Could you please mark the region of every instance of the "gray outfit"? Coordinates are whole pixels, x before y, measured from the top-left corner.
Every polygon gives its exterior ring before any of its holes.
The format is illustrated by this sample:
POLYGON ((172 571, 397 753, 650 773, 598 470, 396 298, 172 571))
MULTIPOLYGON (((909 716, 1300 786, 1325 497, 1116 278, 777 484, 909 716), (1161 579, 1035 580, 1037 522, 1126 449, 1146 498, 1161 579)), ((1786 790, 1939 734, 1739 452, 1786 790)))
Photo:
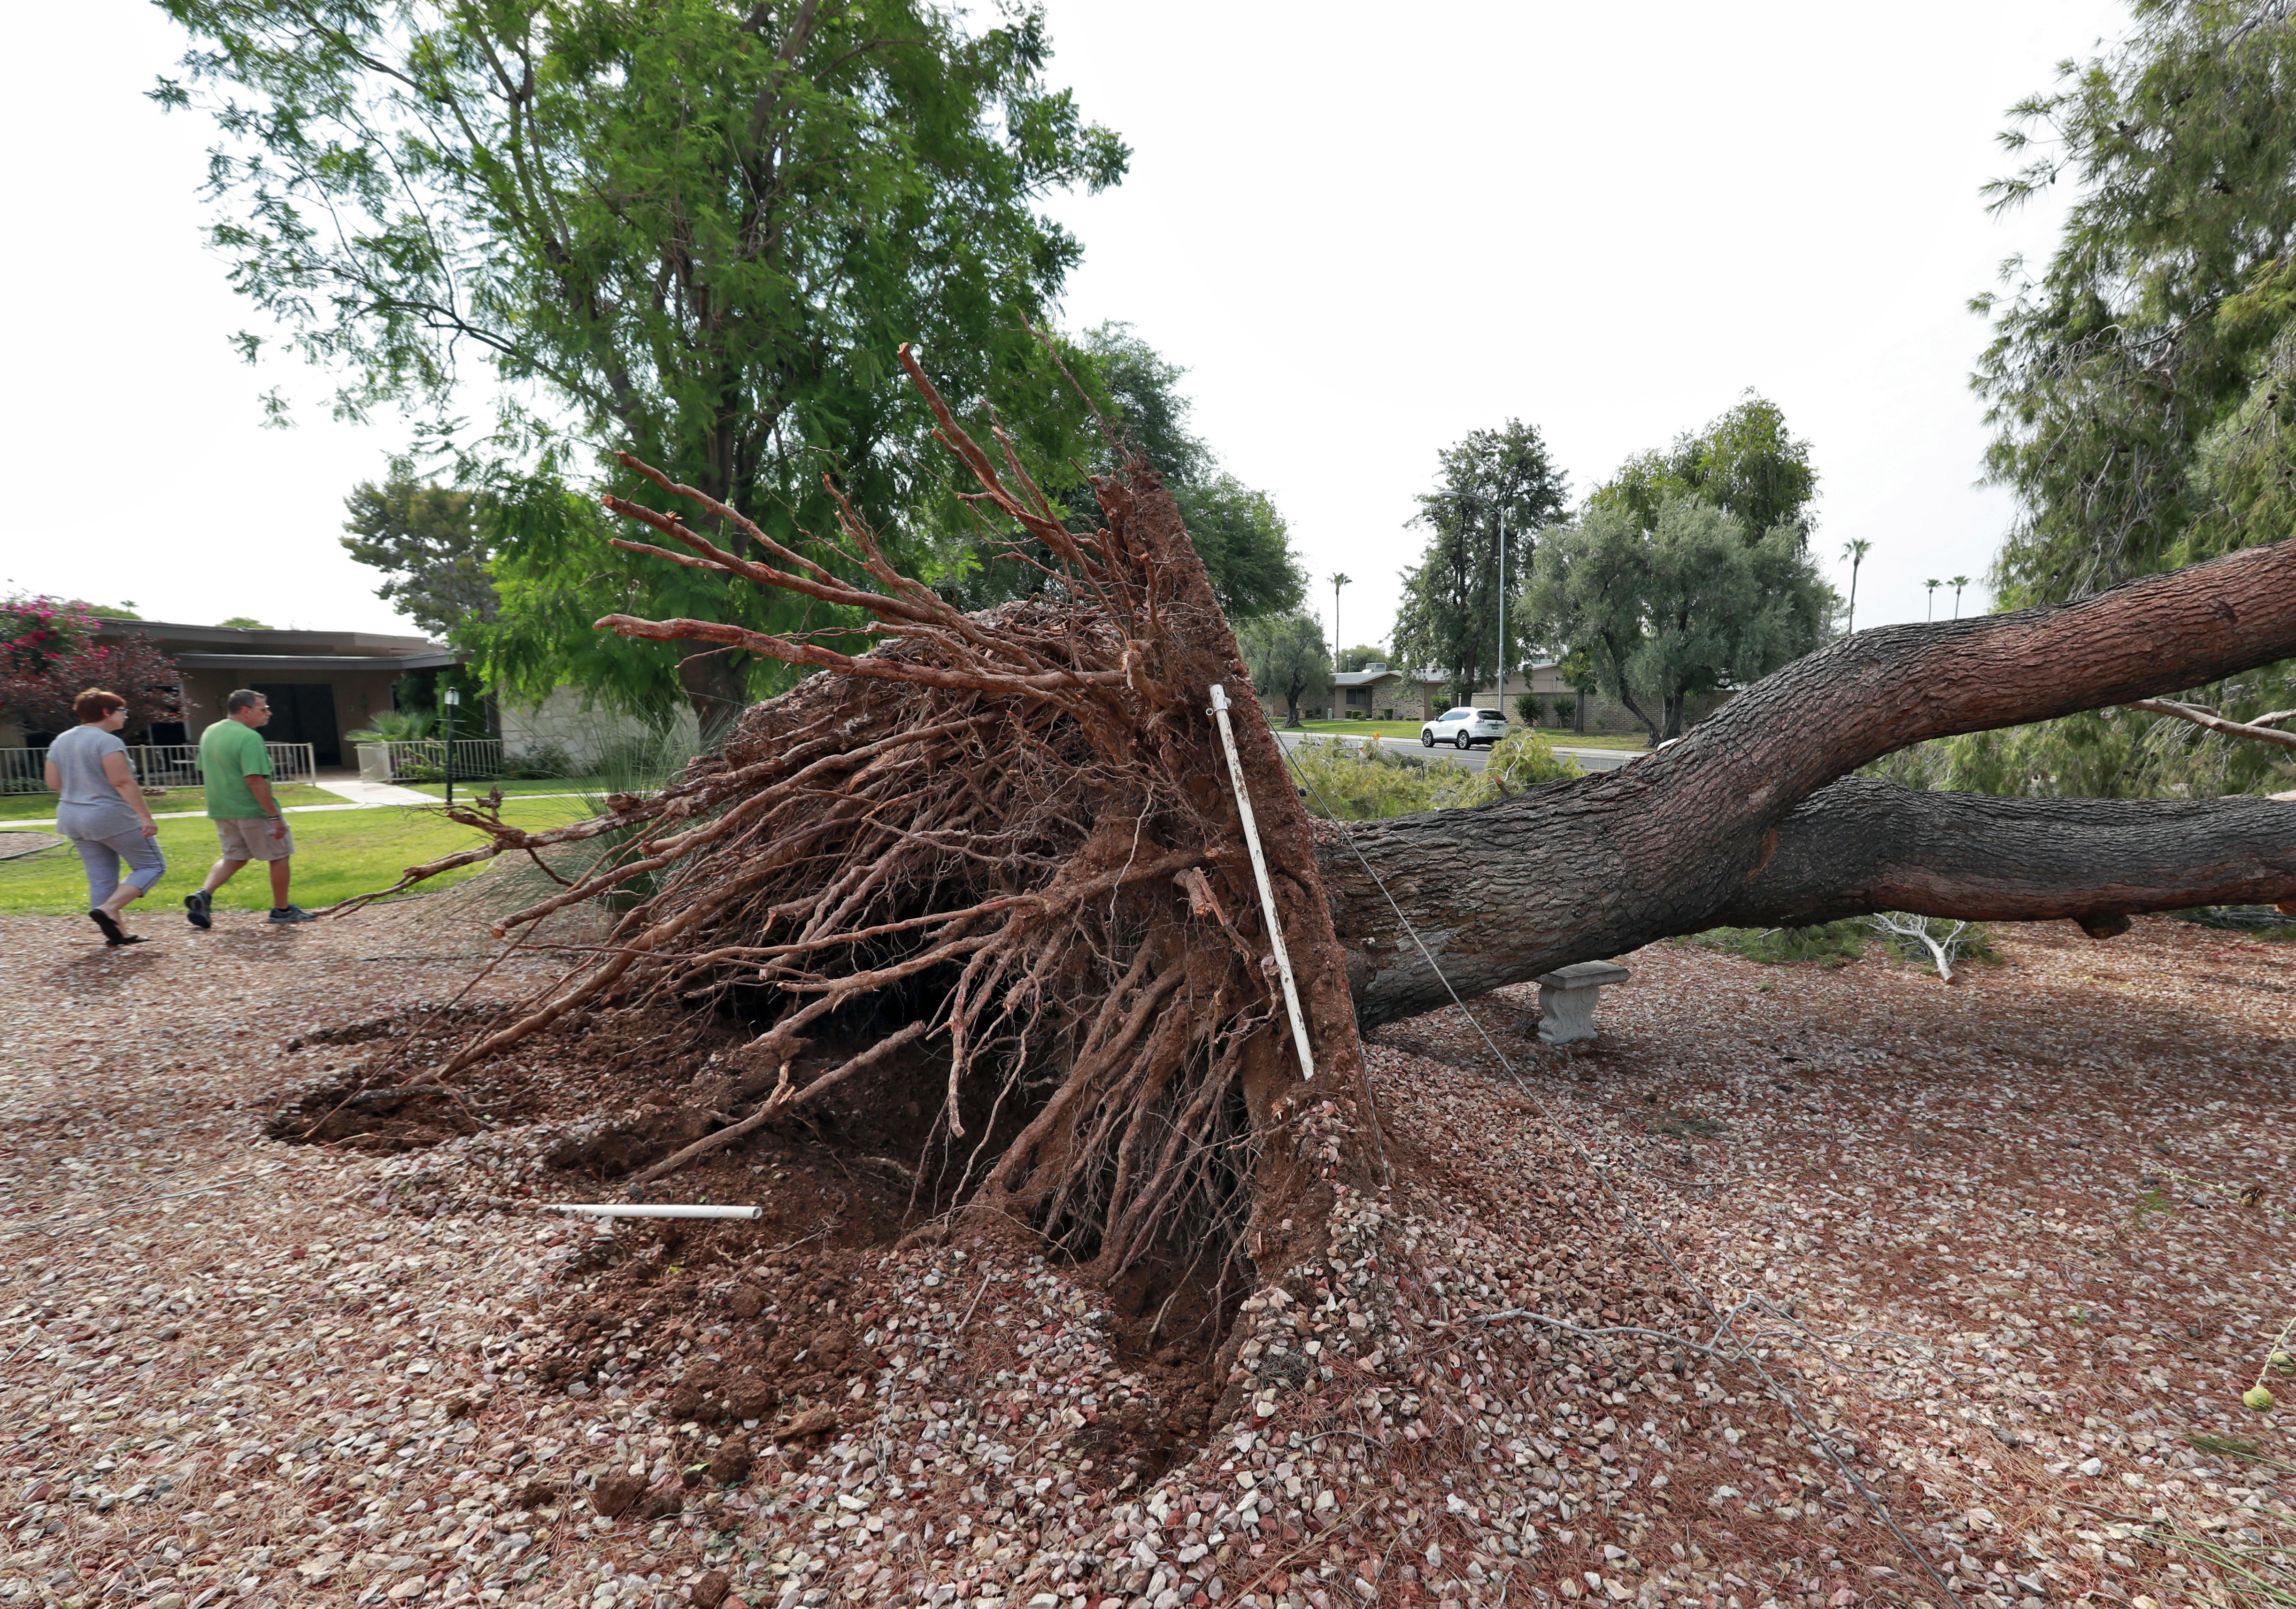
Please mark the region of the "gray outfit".
POLYGON ((118 736, 93 724, 83 724, 53 740, 45 757, 57 766, 62 785, 57 830, 75 842, 88 877, 91 907, 102 905, 119 886, 119 863, 124 859, 130 868, 127 881, 146 891, 165 874, 165 860, 154 839, 144 836, 140 819, 104 774, 104 759, 111 753, 125 753, 126 746, 118 736))

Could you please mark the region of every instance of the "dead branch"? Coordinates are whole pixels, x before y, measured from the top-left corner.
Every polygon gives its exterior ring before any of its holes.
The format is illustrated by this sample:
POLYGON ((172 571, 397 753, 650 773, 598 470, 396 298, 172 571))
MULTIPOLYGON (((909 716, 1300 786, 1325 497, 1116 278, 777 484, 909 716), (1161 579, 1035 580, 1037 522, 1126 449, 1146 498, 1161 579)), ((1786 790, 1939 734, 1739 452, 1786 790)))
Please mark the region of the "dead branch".
POLYGON ((2159 698, 2129 702, 2124 708, 2181 718, 2221 735, 2250 739, 2296 749, 2296 734, 2275 729, 2277 723, 2296 714, 2296 710, 2276 710, 2246 722, 2229 721, 2209 708, 2171 699, 2159 698))

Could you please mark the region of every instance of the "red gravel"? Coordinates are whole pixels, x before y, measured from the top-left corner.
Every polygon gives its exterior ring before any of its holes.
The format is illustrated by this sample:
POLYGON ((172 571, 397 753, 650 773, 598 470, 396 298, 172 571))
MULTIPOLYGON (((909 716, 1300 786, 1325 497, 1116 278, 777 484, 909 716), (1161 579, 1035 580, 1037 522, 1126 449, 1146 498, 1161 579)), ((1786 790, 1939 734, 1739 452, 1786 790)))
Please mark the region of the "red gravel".
MULTIPOLYGON (((480 1115, 400 1115, 368 1152, 264 1138, 280 1088, 324 1083, 356 1047, 283 1042, 392 1006, 443 1002, 467 981, 472 930, 444 900, 284 936, 234 929, 106 955, 59 919, 0 921, 0 1237, 6 1452, 0 1471, 0 1604, 134 1601, 168 1609, 291 1603, 877 1604, 1136 1606, 1625 1601, 1757 1605, 1937 1601, 1923 1557, 1969 1603, 2210 1602, 2211 1554, 2287 1538, 2285 1436, 2238 1401, 2289 1312, 2290 951, 2160 919, 2106 945, 2053 929, 2005 934, 2006 962, 1953 986, 1887 963, 1781 969, 1664 946, 1626 958, 1635 980, 1604 996, 1600 1042, 1571 1055, 1520 1037, 1521 990, 1472 1004, 1516 1067, 1506 1074, 1456 1009, 1389 1029, 1370 1054, 1393 1183, 1374 1196, 1341 1195, 1318 1255, 1254 1300, 1218 1359, 1144 1351, 1141 1320, 1009 1240, 895 1247, 906 1199, 891 1174, 792 1140, 678 1175, 679 1194, 764 1201, 775 1222, 595 1240, 533 1209, 599 1186, 545 1159, 588 1156, 644 1113, 571 1117, 573 1072, 499 1074, 480 1115), (1621 1332, 1590 1341, 1510 1313, 1621 1332)), ((698 1072, 664 1051, 620 1097, 637 1104, 698 1072)), ((1336 1115, 1307 1107, 1295 1140, 1330 1154, 1336 1115)), ((511 970, 473 997, 499 999, 543 975, 511 970)))

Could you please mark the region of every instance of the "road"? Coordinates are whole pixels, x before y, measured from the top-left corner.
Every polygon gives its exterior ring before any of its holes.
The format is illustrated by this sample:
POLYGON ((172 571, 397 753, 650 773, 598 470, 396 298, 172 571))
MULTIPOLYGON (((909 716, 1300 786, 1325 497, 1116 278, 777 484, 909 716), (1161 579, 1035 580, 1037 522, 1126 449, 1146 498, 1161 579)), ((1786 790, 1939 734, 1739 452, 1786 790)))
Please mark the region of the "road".
MULTIPOLYGON (((1556 745, 1556 752, 1576 759, 1583 771, 1592 773, 1620 769, 1646 751, 1624 750, 1556 745)), ((1480 747, 1463 752, 1447 745, 1428 751, 1410 740, 1385 740, 1387 746, 1429 758, 1448 759, 1472 771, 1481 771, 1488 763, 1489 751, 1480 747)), ((1278 727, 1275 735, 1288 751, 1303 742, 1335 735, 1339 742, 1358 744, 1369 740, 1345 735, 1285 731, 1278 727)))

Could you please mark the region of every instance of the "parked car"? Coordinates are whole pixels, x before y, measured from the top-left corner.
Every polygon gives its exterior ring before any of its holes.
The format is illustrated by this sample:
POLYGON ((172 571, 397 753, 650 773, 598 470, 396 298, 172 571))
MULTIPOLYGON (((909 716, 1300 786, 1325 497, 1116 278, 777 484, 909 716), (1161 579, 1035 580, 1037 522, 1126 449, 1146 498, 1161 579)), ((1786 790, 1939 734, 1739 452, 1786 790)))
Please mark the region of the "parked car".
POLYGON ((1448 710, 1422 727, 1422 746, 1432 748, 1439 743, 1449 743, 1464 751, 1478 744, 1494 745, 1507 735, 1508 726, 1503 711, 1459 707, 1448 710))

